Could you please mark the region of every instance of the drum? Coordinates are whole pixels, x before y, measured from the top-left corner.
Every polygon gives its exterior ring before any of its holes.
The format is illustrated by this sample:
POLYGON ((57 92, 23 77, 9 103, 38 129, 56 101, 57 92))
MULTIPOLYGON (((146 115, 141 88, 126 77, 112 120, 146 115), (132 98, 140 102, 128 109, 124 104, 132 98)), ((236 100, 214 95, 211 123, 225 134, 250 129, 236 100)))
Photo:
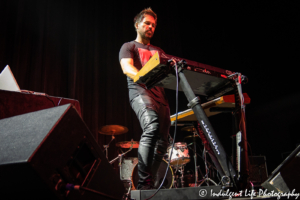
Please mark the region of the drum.
POLYGON ((129 157, 127 158, 123 158, 120 169, 120 179, 123 181, 131 181, 131 176, 133 169, 138 162, 138 158, 136 157, 129 157))
POLYGON ((170 157, 172 148, 171 147, 173 146, 169 146, 167 152, 168 150, 168 156, 170 160, 170 164, 173 166, 181 166, 189 162, 190 162, 189 152, 188 151, 187 144, 184 142, 177 142, 179 143, 175 143, 174 146, 173 151, 171 159, 170 157))
MULTIPOLYGON (((163 159, 157 172, 156 179, 155 177, 154 184, 154 188, 158 188, 163 180, 168 164, 164 159, 163 159)), ((168 189, 172 187, 174 178, 173 175, 173 171, 171 167, 169 165, 169 169, 166 178, 162 187, 162 189, 168 189)), ((136 165, 133 170, 132 173, 131 182, 132 180, 132 190, 136 190, 138 183, 139 178, 138 173, 138 165, 136 165)))

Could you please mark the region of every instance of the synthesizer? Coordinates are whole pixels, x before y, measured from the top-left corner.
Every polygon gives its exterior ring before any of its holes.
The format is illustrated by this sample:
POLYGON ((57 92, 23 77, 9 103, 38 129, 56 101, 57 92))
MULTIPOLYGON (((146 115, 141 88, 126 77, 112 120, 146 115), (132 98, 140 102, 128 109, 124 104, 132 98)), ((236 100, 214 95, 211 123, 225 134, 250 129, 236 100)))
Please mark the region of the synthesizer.
MULTIPOLYGON (((133 79, 135 83, 143 84, 149 89, 155 86, 159 86, 167 89, 176 90, 176 79, 173 68, 170 66, 174 65, 174 62, 178 62, 184 60, 186 64, 184 66, 182 70, 195 94, 206 96, 212 96, 211 99, 221 96, 226 93, 232 90, 232 85, 233 81, 227 77, 235 73, 233 72, 219 68, 189 60, 170 55, 164 53, 160 54, 157 52, 143 67, 133 79)), ((179 85, 179 91, 182 91, 181 87, 179 85)))

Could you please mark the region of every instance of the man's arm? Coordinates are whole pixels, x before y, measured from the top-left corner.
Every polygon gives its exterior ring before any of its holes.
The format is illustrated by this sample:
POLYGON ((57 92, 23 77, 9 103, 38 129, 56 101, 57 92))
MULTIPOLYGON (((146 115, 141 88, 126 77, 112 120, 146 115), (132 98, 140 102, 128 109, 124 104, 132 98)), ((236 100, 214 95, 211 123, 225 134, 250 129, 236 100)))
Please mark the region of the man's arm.
POLYGON ((133 79, 134 77, 139 71, 136 67, 134 67, 133 63, 133 59, 131 58, 123 58, 120 60, 120 64, 124 74, 130 78, 133 79))

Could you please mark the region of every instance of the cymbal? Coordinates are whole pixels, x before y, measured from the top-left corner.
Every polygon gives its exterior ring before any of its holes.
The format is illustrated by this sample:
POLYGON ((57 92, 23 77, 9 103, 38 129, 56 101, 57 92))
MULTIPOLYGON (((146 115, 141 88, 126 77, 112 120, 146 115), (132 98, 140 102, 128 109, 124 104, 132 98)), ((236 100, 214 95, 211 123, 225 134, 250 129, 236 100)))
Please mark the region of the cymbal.
POLYGON ((195 127, 193 126, 188 126, 183 128, 180 130, 185 131, 191 132, 195 131, 195 127))
POLYGON ((120 142, 116 143, 116 146, 123 148, 130 148, 133 143, 133 147, 131 148, 138 148, 139 146, 139 142, 135 141, 122 141, 124 142, 120 142))
POLYGON ((128 132, 128 128, 125 127, 120 125, 105 125, 107 126, 102 126, 99 131, 100 134, 109 135, 118 135, 123 134, 128 132))
POLYGON ((195 139, 200 137, 197 135, 193 136, 195 135, 188 135, 190 136, 186 136, 184 139, 184 140, 187 139, 195 139))

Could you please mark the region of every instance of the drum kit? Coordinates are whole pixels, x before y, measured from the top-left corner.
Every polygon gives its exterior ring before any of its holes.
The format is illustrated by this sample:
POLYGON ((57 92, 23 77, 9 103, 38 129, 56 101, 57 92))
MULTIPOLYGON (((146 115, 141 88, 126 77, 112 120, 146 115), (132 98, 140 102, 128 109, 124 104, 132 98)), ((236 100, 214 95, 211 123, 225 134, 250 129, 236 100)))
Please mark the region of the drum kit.
MULTIPOLYGON (((195 129, 191 126, 181 129, 184 131, 193 132, 193 135, 186 136, 183 141, 192 141, 189 145, 185 142, 180 142, 174 143, 174 146, 170 145, 167 150, 167 151, 155 177, 154 183, 154 187, 158 188, 163 180, 166 170, 168 166, 168 162, 170 162, 169 169, 165 180, 163 184, 163 188, 168 189, 173 187, 174 188, 182 187, 186 186, 185 182, 184 169, 185 165, 190 162, 189 150, 188 146, 193 146, 194 157, 195 165, 195 184, 190 184, 186 187, 193 186, 197 186, 198 176, 198 168, 196 165, 197 161, 196 146, 196 139, 200 137, 197 135, 195 129), (181 175, 180 177, 175 175, 178 171, 181 175), (180 180, 179 182, 175 180, 180 180)), ((138 176, 138 157, 125 157, 123 156, 133 149, 139 147, 139 142, 131 140, 132 141, 124 141, 116 143, 116 147, 129 150, 119 155, 115 158, 108 162, 111 164, 118 160, 119 164, 120 179, 124 182, 124 184, 127 189, 129 194, 130 190, 134 190, 136 189, 139 177, 138 176)), ((107 125, 100 128, 99 133, 106 135, 111 135, 112 137, 111 141, 107 145, 103 145, 106 152, 106 156, 108 159, 108 152, 109 144, 115 139, 114 135, 119 135, 127 133, 128 129, 126 127, 118 125, 107 125)))

